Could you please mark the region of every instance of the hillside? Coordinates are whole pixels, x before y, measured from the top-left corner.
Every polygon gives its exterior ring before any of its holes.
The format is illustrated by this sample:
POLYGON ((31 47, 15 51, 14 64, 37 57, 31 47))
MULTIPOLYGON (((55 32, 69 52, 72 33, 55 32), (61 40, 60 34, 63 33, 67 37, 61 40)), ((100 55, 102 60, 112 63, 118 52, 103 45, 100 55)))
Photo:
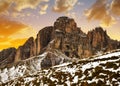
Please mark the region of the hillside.
MULTIPOLYGON (((12 86, 14 85, 19 86, 23 85, 28 86, 49 86, 86 86, 119 86, 120 84, 120 50, 117 50, 113 51, 102 54, 84 59, 82 59, 77 62, 69 62, 59 65, 46 69, 42 69, 39 71, 34 72, 33 74, 29 74, 25 75, 23 73, 27 71, 23 69, 27 66, 17 66, 20 68, 18 69, 14 69, 18 67, 16 66, 11 68, 7 68, 0 70, 0 84, 3 86, 12 86), (21 71, 20 74, 17 73, 19 71, 21 71), (8 78, 11 78, 11 80, 6 79, 8 78), (14 79, 15 77, 16 75, 16 79, 14 79), (15 70, 18 71, 16 72, 15 71, 15 70), (3 76, 5 77, 2 77, 3 76), (7 80, 9 81, 6 81, 7 80)), ((44 57, 47 54, 43 54, 44 57)), ((34 63, 36 62, 31 62, 34 63)), ((38 69, 40 68, 39 66, 38 69)))

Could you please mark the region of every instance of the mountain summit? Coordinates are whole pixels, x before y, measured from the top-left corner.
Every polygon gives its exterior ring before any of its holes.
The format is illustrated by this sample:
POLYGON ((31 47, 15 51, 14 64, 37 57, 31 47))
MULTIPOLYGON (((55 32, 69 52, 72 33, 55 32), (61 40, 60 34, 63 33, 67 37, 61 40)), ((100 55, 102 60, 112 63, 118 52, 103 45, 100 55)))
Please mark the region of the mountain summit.
POLYGON ((34 37, 29 38, 23 46, 21 46, 17 49, 13 48, 6 49, 0 52, 0 65, 2 66, 8 64, 14 63, 36 56, 46 52, 50 52, 49 53, 43 61, 46 63, 49 61, 52 65, 51 66, 55 65, 57 63, 58 65, 60 61, 58 61, 59 56, 58 52, 57 54, 54 54, 53 51, 57 51, 56 50, 66 56, 66 58, 69 57, 70 59, 75 58, 77 59, 89 57, 98 53, 99 52, 106 52, 111 50, 118 49, 120 48, 120 42, 111 39, 107 34, 108 33, 101 28, 103 27, 98 27, 91 31, 90 31, 86 34, 79 28, 74 20, 74 19, 66 17, 62 16, 64 17, 60 17, 55 21, 54 26, 44 27, 46 28, 41 29, 37 35, 36 39, 32 38, 34 37), (52 53, 50 53, 51 51, 52 53))

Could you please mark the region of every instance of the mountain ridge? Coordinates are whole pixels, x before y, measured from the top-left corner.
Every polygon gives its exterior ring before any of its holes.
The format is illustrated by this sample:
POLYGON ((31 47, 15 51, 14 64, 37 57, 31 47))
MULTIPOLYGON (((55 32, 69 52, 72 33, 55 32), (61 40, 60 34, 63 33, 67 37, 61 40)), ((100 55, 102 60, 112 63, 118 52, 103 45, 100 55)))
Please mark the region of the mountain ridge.
POLYGON ((0 54, 0 65, 2 66, 9 63, 9 64, 12 63, 27 59, 31 57, 39 55, 47 51, 56 49, 63 53, 64 54, 68 57, 73 58, 85 58, 94 55, 98 52, 100 51, 105 52, 116 49, 119 49, 120 47, 120 42, 113 40, 107 35, 106 31, 105 31, 100 27, 95 28, 94 30, 90 31, 86 34, 80 29, 82 28, 77 27, 77 25, 74 19, 66 17, 62 16, 64 17, 59 17, 55 22, 53 26, 49 26, 42 29, 38 32, 36 39, 35 39, 32 37, 31 37, 26 41, 24 45, 20 46, 18 49, 10 48, 6 50, 1 51, 0 54), (8 56, 11 59, 7 60, 8 56), (11 50, 11 53, 8 54, 6 53, 10 52, 11 50), (14 52, 14 56, 12 53, 13 52, 14 52), (10 60, 12 61, 9 61, 10 60))

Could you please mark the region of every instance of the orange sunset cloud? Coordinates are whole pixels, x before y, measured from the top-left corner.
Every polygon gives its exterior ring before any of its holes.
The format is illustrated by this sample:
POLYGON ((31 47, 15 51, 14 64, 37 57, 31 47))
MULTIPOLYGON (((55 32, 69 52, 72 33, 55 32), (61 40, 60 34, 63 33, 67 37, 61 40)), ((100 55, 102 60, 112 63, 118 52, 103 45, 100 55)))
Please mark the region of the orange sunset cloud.
POLYGON ((35 30, 21 23, 14 21, 10 21, 12 20, 3 17, 3 19, 1 16, 0 21, 0 50, 1 50, 5 48, 11 47, 15 47, 16 48, 24 43, 28 38, 28 37, 35 36, 36 32, 35 30))

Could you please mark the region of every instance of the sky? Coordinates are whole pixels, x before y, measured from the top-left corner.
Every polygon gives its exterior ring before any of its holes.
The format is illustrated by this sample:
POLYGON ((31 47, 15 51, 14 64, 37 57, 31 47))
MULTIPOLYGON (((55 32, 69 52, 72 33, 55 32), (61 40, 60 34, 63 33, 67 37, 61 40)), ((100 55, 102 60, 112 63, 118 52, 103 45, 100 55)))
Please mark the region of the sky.
POLYGON ((67 16, 71 18, 74 18, 76 22, 78 27, 81 27, 82 30, 87 33, 88 31, 100 26, 104 28, 104 30, 106 30, 108 34, 111 38, 116 40, 120 40, 120 0, 0 0, 0 50, 10 47, 14 47, 16 48, 21 45, 23 45, 28 38, 32 36, 35 37, 36 37, 37 32, 41 29, 47 26, 53 26, 54 23, 57 18, 61 16, 67 16))

